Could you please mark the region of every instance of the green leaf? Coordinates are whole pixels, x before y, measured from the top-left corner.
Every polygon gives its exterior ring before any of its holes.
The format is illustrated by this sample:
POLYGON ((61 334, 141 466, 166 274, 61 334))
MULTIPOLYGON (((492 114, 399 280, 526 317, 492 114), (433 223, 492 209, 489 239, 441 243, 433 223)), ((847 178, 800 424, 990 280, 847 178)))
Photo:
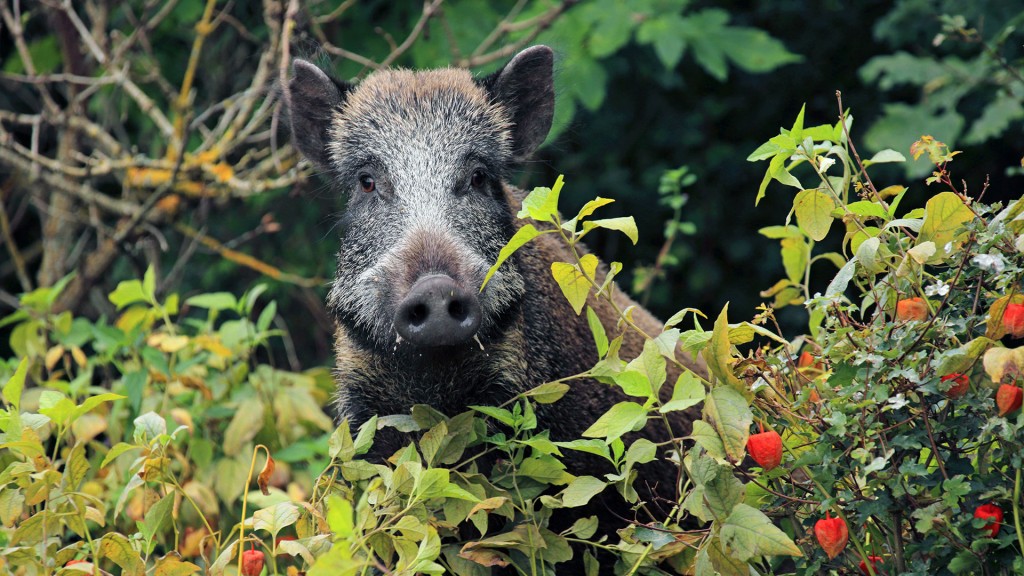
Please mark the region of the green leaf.
POLYGON ((529 397, 539 404, 550 404, 559 400, 569 391, 570 387, 568 384, 556 382, 549 382, 536 387, 524 393, 524 396, 529 397))
POLYGON ((223 450, 226 455, 233 456, 241 452, 245 444, 252 440, 264 425, 264 404, 258 397, 254 396, 241 401, 235 413, 224 434, 223 450))
POLYGON ((253 529, 258 530, 265 530, 271 533, 273 539, 276 539, 278 534, 282 529, 291 525, 298 521, 300 514, 299 508, 294 504, 290 502, 283 502, 271 507, 258 510, 253 514, 253 529))
POLYGON ((39 408, 38 412, 48 417, 54 422, 63 427, 67 425, 77 406, 62 393, 54 390, 46 390, 39 395, 39 408))
POLYGON ((889 218, 889 216, 885 209, 878 203, 867 200, 861 200, 849 204, 845 207, 848 211, 859 216, 879 218, 884 220, 889 218))
POLYGON ((980 116, 971 126, 964 140, 966 144, 978 144, 1000 136, 1017 121, 1024 118, 1024 107, 1016 96, 1007 91, 1000 91, 994 100, 987 105, 980 116))
POLYGON ((604 438, 608 444, 628 432, 639 430, 646 424, 647 416, 647 409, 643 406, 634 402, 621 402, 616 404, 604 414, 600 416, 596 422, 583 432, 582 436, 589 438, 604 438))
POLYGON ((906 157, 899 152, 891 149, 886 149, 878 152, 871 158, 865 162, 865 166, 882 163, 906 162, 906 157))
MULTIPOLYGON (((656 398, 658 392, 666 380, 667 376, 666 366, 667 362, 656 340, 645 340, 641 354, 627 364, 626 371, 637 371, 644 375, 647 382, 647 390, 644 396, 656 398)), ((673 342, 673 347, 678 338, 677 336, 673 342)))
POLYGON ((634 534, 639 541, 647 544, 651 544, 653 550, 659 550, 667 545, 676 541, 671 531, 664 529, 656 529, 640 525, 634 528, 634 534))
POLYGON ((562 493, 562 502, 565 507, 577 507, 585 505, 595 496, 603 491, 608 483, 592 476, 580 476, 573 480, 565 489, 562 493))
POLYGON ((880 245, 880 239, 877 237, 872 237, 863 241, 857 249, 856 254, 857 259, 865 270, 872 274, 877 274, 885 269, 884 264, 880 261, 878 253, 880 245))
POLYGON ((794 141, 799 142, 803 141, 803 131, 804 119, 806 104, 803 104, 798 114, 790 131, 790 135, 794 141))
POLYGON ((2 394, 5 402, 13 407, 15 411, 20 410, 20 400, 25 383, 28 364, 28 358, 22 358, 15 372, 4 385, 2 389, 2 394))
POLYGON ((982 336, 973 339, 961 346, 940 354, 936 373, 941 376, 956 373, 967 373, 981 355, 996 342, 986 337, 982 336))
POLYGON ((480 288, 481 293, 491 278, 505 261, 518 249, 534 238, 542 234, 554 232, 553 230, 543 231, 539 231, 531 224, 526 224, 518 230, 505 246, 500 250, 499 255, 494 265, 492 265, 486 274, 483 282, 480 288))
POLYGON ((351 460, 355 454, 354 444, 351 436, 349 420, 345 419, 341 423, 332 433, 328 441, 328 455, 333 459, 337 458, 344 462, 351 460))
POLYGON ((638 240, 638 231, 634 220, 632 216, 586 221, 583 224, 584 234, 595 228, 601 228, 619 231, 626 235, 632 242, 635 246, 638 240))
POLYGON ((550 455, 540 455, 535 457, 524 460, 517 470, 517 474, 550 484, 564 484, 567 480, 565 470, 566 466, 562 462, 550 455))
POLYGON ((653 394, 651 385, 647 375, 635 369, 628 369, 613 375, 612 378, 615 383, 626 395, 646 399, 652 398, 653 394))
POLYGON ((736 463, 740 462, 745 455, 746 445, 753 418, 747 400, 741 392, 731 387, 720 386, 715 388, 707 395, 703 409, 704 419, 715 429, 722 441, 726 454, 730 460, 736 463))
POLYGON ((715 323, 711 339, 702 353, 710 371, 717 379, 744 394, 749 394, 746 384, 735 375, 732 370, 732 365, 735 361, 732 356, 731 345, 729 340, 728 307, 728 302, 723 308, 715 323))
POLYGON ((958 248, 966 234, 963 228, 964 224, 974 219, 974 214, 958 195, 952 192, 941 192, 927 201, 925 208, 925 217, 917 241, 918 245, 928 241, 933 242, 938 249, 937 254, 928 262, 935 263, 942 260, 946 253, 944 248, 948 244, 953 243, 951 252, 955 252, 958 248))
POLYGON ((361 425, 353 446, 354 455, 361 455, 366 453, 371 448, 377 427, 378 416, 375 415, 361 425))
POLYGON ((809 258, 810 248, 807 242, 802 238, 787 238, 780 241, 781 248, 780 252, 788 279, 795 284, 800 284, 804 276, 809 258))
POLYGON ((131 450, 141 448, 141 447, 123 442, 119 442, 112 447, 105 456, 100 465, 101 469, 106 467, 111 462, 119 456, 131 450))
POLYGON ((662 414, 673 411, 685 410, 703 401, 705 396, 705 389, 698 376, 689 370, 685 370, 679 376, 674 386, 672 396, 669 402, 665 403, 659 410, 662 414))
POLYGON ((826 289, 825 294, 828 297, 833 297, 842 296, 854 274, 856 264, 858 261, 855 255, 841 268, 826 289))
POLYGON ((470 405, 469 408, 482 413, 509 426, 515 426, 516 419, 510 411, 502 408, 487 406, 470 405))
POLYGON ((6 528, 12 527, 15 520, 19 520, 24 510, 25 495, 20 491, 13 489, 6 489, 0 492, 0 525, 6 528))
POLYGON ((136 280, 127 280, 119 283, 113 292, 111 292, 108 298, 119 310, 131 304, 138 302, 148 302, 146 294, 140 281, 136 280))
POLYGON ((604 358, 608 350, 609 344, 606 332, 600 319, 591 307, 587 306, 587 318, 589 327, 594 338, 599 358, 604 358))
POLYGON ((89 412, 105 402, 110 402, 126 398, 126 397, 118 394, 110 393, 105 393, 87 398, 81 405, 77 406, 73 412, 72 418, 77 418, 89 412))
POLYGON ((820 241, 826 237, 833 221, 831 214, 836 206, 832 196, 827 193, 817 189, 803 190, 796 195, 793 204, 797 222, 800 228, 815 241, 820 241))
POLYGON ((237 306, 237 301, 234 295, 229 292, 217 292, 196 295, 189 298, 185 301, 186 305, 212 310, 234 310, 237 306))
POLYGON ((742 503, 737 505, 723 524, 720 533, 724 545, 734 556, 743 561, 748 561, 753 558, 761 556, 786 555, 800 557, 803 553, 786 534, 772 523, 770 519, 757 509, 742 503))
POLYGON ((655 17, 646 18, 637 29, 636 38, 638 43, 651 45, 666 70, 673 70, 682 58, 686 48, 686 34, 689 28, 682 17, 676 11, 668 11, 655 17))
POLYGON ((560 191, 563 185, 563 176, 559 174, 553 188, 537 187, 526 196, 522 203, 522 208, 517 215, 518 219, 530 218, 536 221, 555 223, 557 216, 557 208, 560 191))
POLYGON ((334 494, 330 494, 327 499, 327 519, 328 525, 333 533, 336 540, 347 540, 353 533, 355 524, 354 519, 352 503, 334 494))
POLYGON ((580 518, 576 520, 566 533, 569 535, 574 535, 579 538, 584 539, 588 539, 595 534, 599 525, 597 515, 584 518, 580 518))
POLYGON ((78 442, 72 449, 66 460, 62 477, 61 488, 65 493, 77 491, 79 486, 90 469, 89 463, 85 456, 85 446, 82 442, 78 442))
POLYGON ((552 262, 551 267, 552 274, 566 298, 570 303, 577 315, 581 313, 591 287, 591 281, 596 279, 596 271, 598 264, 597 256, 588 253, 580 258, 580 265, 561 262, 552 262))
POLYGON ((138 522, 139 529, 147 542, 152 541, 155 535, 159 532, 170 517, 174 501, 174 494, 168 494, 151 506, 146 512, 143 520, 138 522))

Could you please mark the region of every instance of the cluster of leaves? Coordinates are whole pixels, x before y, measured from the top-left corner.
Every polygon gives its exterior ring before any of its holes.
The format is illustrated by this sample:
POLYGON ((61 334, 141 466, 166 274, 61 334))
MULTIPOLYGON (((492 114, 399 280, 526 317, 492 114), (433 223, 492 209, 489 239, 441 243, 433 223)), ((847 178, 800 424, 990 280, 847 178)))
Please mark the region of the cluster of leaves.
MULTIPOLYGON (((260 304, 261 285, 239 298, 227 293, 199 294, 180 303, 176 294, 158 298, 152 269, 140 280, 121 282, 109 298, 119 311, 116 319, 92 321, 51 310, 67 281, 22 295, 20 309, 0 322, 11 329, 10 344, 18 357, 1 363, 4 408, 0 415, 0 572, 17 574, 92 573, 95 566, 109 571, 116 564, 126 576, 154 569, 156 574, 191 574, 204 567, 217 574, 231 561, 241 499, 245 499, 255 441, 271 446, 280 462, 267 495, 252 496, 260 506, 305 499, 328 459, 326 444, 334 423, 323 410, 334 384, 326 370, 292 373, 258 360, 275 331, 269 328, 277 310, 273 302, 260 304)), ((254 526, 277 536, 283 519, 256 513, 254 526)), ((272 543, 267 549, 283 560, 296 550, 272 543)))
MULTIPOLYGON (((993 7, 969 6, 957 7, 957 12, 937 15, 941 26, 937 33, 932 32, 932 49, 924 53, 910 49, 874 57, 860 68, 859 73, 863 81, 875 84, 883 92, 894 92, 909 86, 918 91, 918 96, 910 102, 891 102, 884 105, 882 115, 865 134, 865 143, 876 149, 901 144, 921 134, 931 134, 950 144, 977 145, 1000 137, 1024 120, 1024 110, 1020 98, 1024 83, 1020 70, 1023 54, 1011 41, 1024 18, 1024 12, 1018 7, 1006 5, 993 7)), ((904 44, 914 33, 908 30, 908 23, 923 16, 923 6, 905 6, 895 10, 879 23, 877 34, 895 45, 904 44)), ((929 163, 921 161, 905 163, 907 174, 914 175, 927 174, 929 163)))
MULTIPOLYGON (((1024 418, 1013 402, 1020 376, 1018 329, 1010 312, 1023 300, 1019 292, 1024 265, 1021 240, 1023 203, 1018 199, 1006 206, 982 204, 983 186, 973 197, 954 183, 948 168, 956 152, 927 135, 909 149, 914 157, 927 156, 934 168, 926 184, 940 189, 919 209, 899 211, 908 189, 900 185, 876 187, 866 170, 873 164, 904 160, 900 153, 887 149, 862 162, 848 136, 852 118, 845 114, 837 124, 804 128, 802 110, 793 126, 751 153, 749 161, 771 160, 758 198, 772 179, 796 189, 788 224, 761 230, 766 237, 779 239, 787 276, 763 295, 775 297, 774 307, 804 303, 810 313, 809 334, 776 351, 760 350, 749 358, 744 374, 758 391, 757 416, 782 433, 787 459, 763 478, 767 505, 788 519, 797 538, 830 511, 842 522, 843 537, 827 539, 839 543, 827 556, 810 555, 797 561, 797 573, 810 575, 859 565, 864 572, 914 574, 1017 573, 1024 569, 1022 556, 1020 447, 1024 439, 1024 418), (828 261, 840 268, 822 294, 810 286, 811 266, 828 261), (817 252, 815 243, 824 240, 835 223, 841 229, 840 252, 817 252), (799 183, 805 172, 816 181, 810 189, 799 183), (854 551, 842 553, 848 538, 854 551)), ((771 320, 774 310, 766 307, 762 319, 771 320)))

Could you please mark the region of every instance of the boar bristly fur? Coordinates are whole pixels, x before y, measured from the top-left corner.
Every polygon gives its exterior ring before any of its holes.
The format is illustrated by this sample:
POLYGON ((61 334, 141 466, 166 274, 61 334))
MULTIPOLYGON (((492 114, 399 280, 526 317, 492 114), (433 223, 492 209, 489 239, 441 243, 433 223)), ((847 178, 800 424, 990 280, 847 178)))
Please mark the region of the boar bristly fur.
MULTIPOLYGON (((295 145, 347 200, 338 255, 338 270, 327 301, 337 323, 336 346, 339 415, 357 427, 372 416, 407 412, 415 404, 427 404, 452 416, 475 404, 497 405, 534 386, 588 370, 598 360, 587 319, 574 313, 551 276, 550 263, 573 258, 555 235, 543 235, 515 253, 479 293, 486 272, 522 221, 514 218, 525 194, 504 182, 511 168, 529 157, 549 133, 554 107, 551 49, 537 45, 518 54, 501 71, 480 80, 458 69, 423 71, 381 70, 355 85, 335 81, 309 62, 295 60, 295 74, 286 91, 295 145)), ((549 429, 554 440, 573 440, 613 405, 626 399, 617 388, 592 381, 575 381, 562 401, 537 408, 540 427, 549 429)), ((661 323, 617 289, 614 296, 619 309, 634 308, 633 321, 651 336, 661 333, 661 323)), ((641 485, 660 485, 656 493, 672 495, 676 474, 673 466, 665 464, 644 470, 641 485)), ((608 471, 596 460, 573 452, 567 461, 573 473, 599 476, 608 471)), ((618 316, 611 304, 591 298, 590 302, 608 330, 615 328, 618 316)), ((641 353, 644 339, 632 331, 625 339, 620 356, 629 359, 641 353)), ((375 450, 384 457, 401 446, 399 437, 379 434, 375 450)), ((675 437, 690 433, 690 416, 672 412, 675 437)), ((659 442, 669 437, 660 421, 639 433, 659 442)), ((673 383, 679 371, 670 365, 668 382, 673 383)))

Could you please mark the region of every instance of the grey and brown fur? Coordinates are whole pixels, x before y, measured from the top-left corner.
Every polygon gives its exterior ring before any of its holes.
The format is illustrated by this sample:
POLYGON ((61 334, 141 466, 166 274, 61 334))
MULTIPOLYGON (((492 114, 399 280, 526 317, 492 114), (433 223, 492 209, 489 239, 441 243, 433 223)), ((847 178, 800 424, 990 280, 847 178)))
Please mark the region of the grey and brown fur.
MULTIPOLYGON (((553 235, 540 236, 504 264, 478 298, 482 317, 474 339, 438 349, 401 340, 394 325, 396 308, 419 278, 435 274, 449 276, 459 287, 475 293, 501 248, 523 222, 514 218, 524 193, 504 182, 511 167, 529 157, 547 136, 553 112, 552 51, 540 45, 521 52, 502 70, 480 81, 458 68, 426 71, 380 70, 354 86, 334 81, 308 62, 295 61, 295 76, 286 91, 296 146, 348 200, 335 279, 327 302, 337 321, 336 347, 339 414, 356 427, 372 416, 407 412, 413 404, 425 403, 453 416, 472 404, 499 404, 536 385, 590 369, 598 359, 585 317, 575 315, 550 274, 551 262, 572 260, 565 246, 553 235), (374 179, 374 191, 364 192, 366 177, 374 179)), ((575 382, 565 399, 539 408, 540 423, 557 441, 576 438, 612 405, 625 399, 619 389, 592 381, 575 382)), ((617 289, 614 295, 619 308, 634 307, 633 320, 650 335, 661 333, 661 322, 617 289)), ((644 483, 662 485, 660 492, 668 495, 676 474, 670 465, 645 472, 644 483)), ((569 459, 574 473, 601 476, 605 471, 596 460, 573 454, 569 459)), ((590 300, 608 330, 615 326, 617 315, 609 303, 590 300)), ((626 359, 639 355, 644 340, 631 332, 620 351, 626 359)), ((674 413, 675 435, 689 434, 691 416, 674 413)), ((650 426, 641 433, 657 441, 666 439, 663 428, 650 426)), ((384 437, 381 454, 388 455, 400 439, 384 437)), ((679 372, 670 368, 670 384, 679 372)))

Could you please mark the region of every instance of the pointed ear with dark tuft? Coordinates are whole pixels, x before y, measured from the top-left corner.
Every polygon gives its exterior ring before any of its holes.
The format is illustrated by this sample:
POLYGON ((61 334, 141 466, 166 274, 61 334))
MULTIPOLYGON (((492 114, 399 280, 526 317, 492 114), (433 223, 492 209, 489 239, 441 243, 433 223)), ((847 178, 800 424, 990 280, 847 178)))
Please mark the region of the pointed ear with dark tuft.
POLYGON ((499 71, 482 80, 482 85, 495 101, 502 103, 508 111, 514 124, 512 128, 514 160, 518 162, 526 160, 544 141, 551 127, 554 110, 553 65, 553 52, 548 46, 538 45, 523 50, 499 71))
POLYGON ((289 110, 293 143, 306 158, 316 165, 318 169, 325 170, 329 167, 327 146, 333 113, 342 103, 349 88, 346 83, 334 80, 314 64, 297 58, 293 63, 294 77, 289 81, 286 92, 286 100, 289 110))

